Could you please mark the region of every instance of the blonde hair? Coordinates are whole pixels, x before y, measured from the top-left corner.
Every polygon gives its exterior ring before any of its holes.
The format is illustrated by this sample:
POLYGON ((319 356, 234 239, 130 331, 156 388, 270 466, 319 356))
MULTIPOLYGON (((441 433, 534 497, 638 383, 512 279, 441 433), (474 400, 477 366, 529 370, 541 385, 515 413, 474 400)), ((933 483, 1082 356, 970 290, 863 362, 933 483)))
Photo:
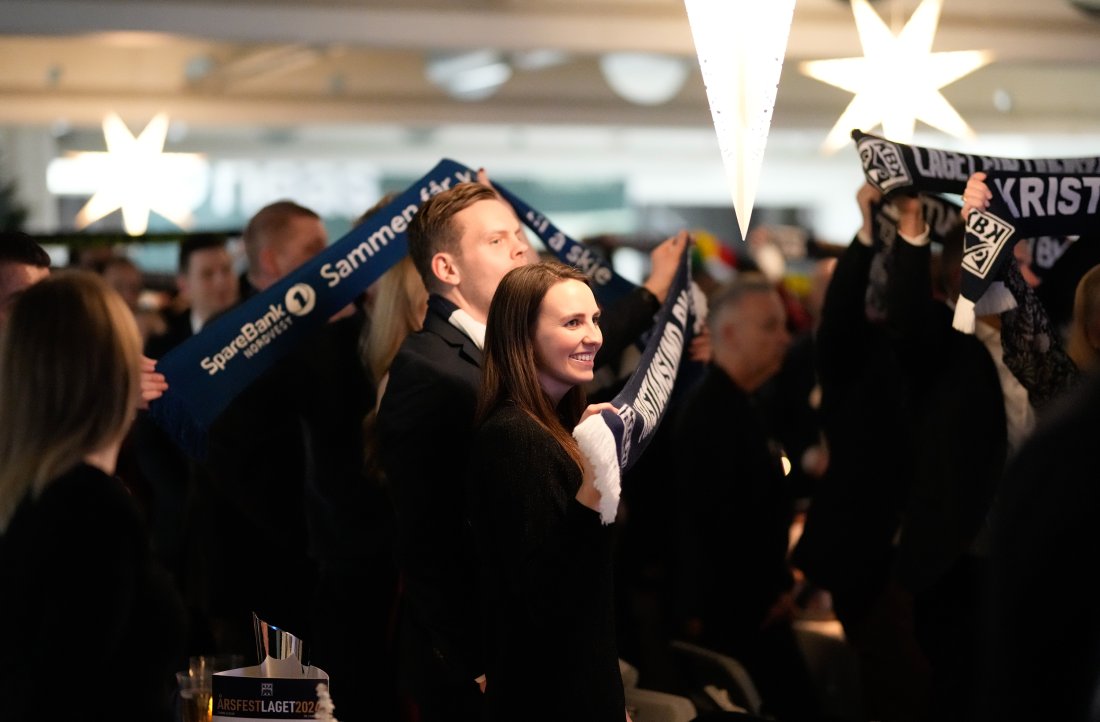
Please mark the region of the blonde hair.
POLYGON ((50 482, 79 463, 84 457, 122 439, 134 413, 140 393, 141 341, 134 318, 122 298, 99 277, 86 271, 71 271, 52 276, 27 289, 16 303, 0 340, 0 479, 0 532, 5 530, 19 505, 27 495, 37 498, 50 482))
POLYGON ((1095 266, 1082 276, 1076 287, 1073 312, 1070 326, 1067 352, 1080 371, 1089 371, 1100 365, 1100 350, 1094 342, 1100 343, 1100 266, 1095 266))
POLYGON ((388 371, 391 364, 405 338, 422 327, 428 295, 421 278, 411 258, 407 255, 379 278, 365 350, 367 364, 375 382, 379 382, 388 371))

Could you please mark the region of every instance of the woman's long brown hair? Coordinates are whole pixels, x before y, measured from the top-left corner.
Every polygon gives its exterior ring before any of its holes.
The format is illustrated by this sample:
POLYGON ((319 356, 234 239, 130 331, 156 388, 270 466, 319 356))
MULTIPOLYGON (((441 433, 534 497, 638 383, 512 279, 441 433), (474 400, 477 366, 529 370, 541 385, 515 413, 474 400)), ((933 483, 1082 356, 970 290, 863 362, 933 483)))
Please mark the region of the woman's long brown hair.
POLYGON ((568 391, 556 408, 539 383, 534 340, 541 304, 548 290, 559 283, 572 280, 588 284, 588 278, 576 269, 556 262, 545 262, 514 269, 505 276, 496 290, 488 313, 481 390, 476 418, 479 425, 502 403, 509 400, 526 413, 549 433, 582 469, 581 451, 571 433, 586 405, 584 390, 578 385, 568 391))

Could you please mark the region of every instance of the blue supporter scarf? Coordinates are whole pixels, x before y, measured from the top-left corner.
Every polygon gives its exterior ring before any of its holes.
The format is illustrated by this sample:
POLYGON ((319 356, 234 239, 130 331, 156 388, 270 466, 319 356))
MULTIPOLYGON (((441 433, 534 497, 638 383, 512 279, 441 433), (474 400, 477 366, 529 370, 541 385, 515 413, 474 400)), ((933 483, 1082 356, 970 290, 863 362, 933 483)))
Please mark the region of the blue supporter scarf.
POLYGON ((625 295, 635 288, 635 285, 615 273, 602 258, 580 243, 570 238, 553 225, 547 218, 502 186, 494 184, 495 189, 511 204, 520 218, 533 230, 537 233, 542 241, 558 258, 562 263, 575 267, 590 278, 596 296, 602 304, 607 304, 625 295))
POLYGON ((593 466, 597 489, 601 492, 600 515, 605 525, 615 520, 621 489, 621 475, 636 462, 652 438, 664 416, 686 353, 705 312, 697 307, 698 293, 691 281, 690 244, 685 245, 676 275, 658 315, 639 363, 622 390, 611 402, 618 412, 606 411, 586 419, 573 432, 584 455, 593 466))
MULTIPOLYGON (((207 429, 235 397, 342 308, 353 302, 366 288, 407 254, 407 227, 423 201, 462 182, 477 182, 477 172, 446 158, 422 178, 315 257, 267 289, 208 323, 200 332, 169 352, 157 364, 157 370, 166 377, 169 387, 163 396, 150 404, 149 415, 187 452, 200 459, 204 456, 207 429)), ((607 262, 592 255, 583 245, 565 235, 531 207, 499 185, 495 187, 540 238, 564 263, 577 266, 592 279, 602 302, 608 303, 635 288, 631 283, 614 273, 607 262)))

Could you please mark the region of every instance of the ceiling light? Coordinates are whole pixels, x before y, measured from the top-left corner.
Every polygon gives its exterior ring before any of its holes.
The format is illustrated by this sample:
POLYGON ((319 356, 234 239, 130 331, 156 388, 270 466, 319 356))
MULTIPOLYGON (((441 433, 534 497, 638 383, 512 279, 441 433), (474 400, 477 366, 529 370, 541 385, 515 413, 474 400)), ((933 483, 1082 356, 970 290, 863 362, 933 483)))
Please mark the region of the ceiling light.
POLYGON ((430 56, 426 63, 425 73, 428 79, 456 99, 470 101, 486 99, 494 94, 512 75, 512 68, 497 51, 481 50, 471 52, 440 54, 430 56))
POLYGON ((509 55, 512 66, 518 70, 542 70, 560 65, 568 61, 569 57, 564 51, 551 49, 536 49, 538 50, 516 51, 509 55))
POLYGON ((690 65, 684 58, 654 53, 625 52, 603 54, 599 61, 600 70, 609 86, 622 98, 639 105, 658 105, 669 101, 679 93, 689 73, 690 65))
POLYGON ((866 0, 850 0, 865 57, 813 61, 801 63, 800 68, 804 74, 856 94, 825 139, 824 150, 831 153, 849 142, 851 129, 869 130, 881 123, 884 136, 899 142, 911 142, 916 119, 954 136, 968 138, 974 135, 971 128, 941 93, 940 89, 990 62, 992 55, 985 51, 930 52, 943 0, 923 0, 898 35, 894 35, 866 0))

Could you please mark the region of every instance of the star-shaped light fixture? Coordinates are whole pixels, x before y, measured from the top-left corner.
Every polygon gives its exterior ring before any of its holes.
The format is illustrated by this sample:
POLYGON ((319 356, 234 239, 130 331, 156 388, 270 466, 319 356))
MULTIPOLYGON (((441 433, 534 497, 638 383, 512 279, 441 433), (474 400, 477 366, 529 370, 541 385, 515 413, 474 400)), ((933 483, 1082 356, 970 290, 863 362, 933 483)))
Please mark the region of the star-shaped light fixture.
POLYGON ((722 157, 725 172, 742 238, 746 237, 755 197, 793 14, 794 0, 771 0, 761 3, 744 0, 684 0, 722 157))
POLYGON ((894 35, 866 0, 850 0, 865 57, 802 62, 799 68, 804 74, 856 94, 831 130, 824 143, 825 152, 833 152, 848 143, 853 128, 868 131, 881 122, 883 134, 892 140, 907 142, 912 140, 915 123, 918 119, 951 135, 968 138, 974 135, 972 129, 941 93, 940 89, 988 63, 993 57, 986 51, 930 52, 943 0, 923 0, 898 35, 894 35))
POLYGON ((149 212, 155 211, 182 228, 191 223, 191 194, 180 192, 179 179, 195 177, 194 166, 204 162, 198 154, 163 152, 168 126, 168 117, 163 112, 154 117, 136 138, 118 115, 113 113, 104 118, 103 130, 108 152, 79 153, 83 163, 96 168, 96 177, 100 179, 96 191, 76 217, 76 227, 81 230, 117 209, 122 210, 124 228, 129 235, 141 235, 147 231, 149 212))

